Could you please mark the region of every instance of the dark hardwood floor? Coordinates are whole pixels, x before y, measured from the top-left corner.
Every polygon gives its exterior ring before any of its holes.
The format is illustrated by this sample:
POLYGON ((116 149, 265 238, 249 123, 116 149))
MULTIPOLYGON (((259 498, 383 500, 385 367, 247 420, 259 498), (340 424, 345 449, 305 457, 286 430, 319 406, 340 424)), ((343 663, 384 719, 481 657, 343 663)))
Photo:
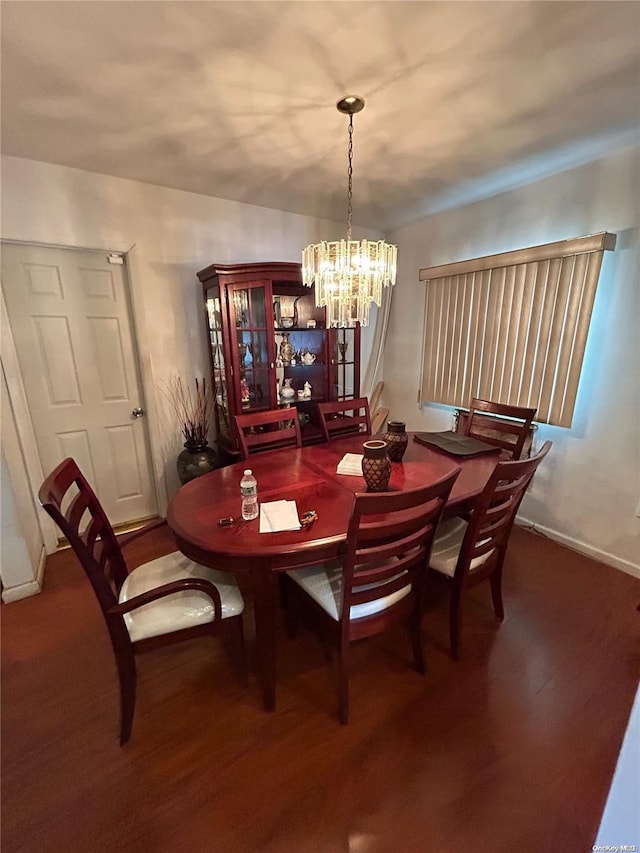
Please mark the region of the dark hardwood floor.
MULTIPOLYGON (((640 581, 518 528, 513 533, 505 574, 505 620, 500 626, 492 616, 488 584, 472 589, 464 608, 461 662, 453 663, 447 653, 447 600, 438 586, 423 624, 429 672, 425 680, 411 669, 411 647, 402 628, 353 648, 351 724, 339 726, 334 675, 313 635, 303 632, 293 640, 280 630, 278 705, 274 714, 263 713, 255 678, 241 686, 219 641, 201 638, 140 657, 138 702, 131 743, 118 746, 117 676, 106 630, 89 585, 69 551, 49 559, 43 594, 2 607, 2 852, 190 851, 296 853, 423 853, 427 851, 588 851, 593 844, 637 685, 640 581)), ((154 549, 135 553, 138 563, 172 548, 168 534, 157 534, 154 549)), ((253 627, 249 602, 246 629, 250 659, 253 653, 253 627)))

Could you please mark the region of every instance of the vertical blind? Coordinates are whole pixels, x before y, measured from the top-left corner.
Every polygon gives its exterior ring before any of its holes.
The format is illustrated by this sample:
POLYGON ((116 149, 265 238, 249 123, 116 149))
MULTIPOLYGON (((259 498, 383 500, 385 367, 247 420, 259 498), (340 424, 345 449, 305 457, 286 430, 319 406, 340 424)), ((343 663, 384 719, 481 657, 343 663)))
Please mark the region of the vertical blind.
POLYGON ((425 323, 421 391, 421 400, 466 407, 473 396, 509 404, 537 408, 536 420, 567 427, 571 424, 586 341, 604 250, 615 249, 616 234, 604 233, 420 270, 420 280, 426 281, 425 323))

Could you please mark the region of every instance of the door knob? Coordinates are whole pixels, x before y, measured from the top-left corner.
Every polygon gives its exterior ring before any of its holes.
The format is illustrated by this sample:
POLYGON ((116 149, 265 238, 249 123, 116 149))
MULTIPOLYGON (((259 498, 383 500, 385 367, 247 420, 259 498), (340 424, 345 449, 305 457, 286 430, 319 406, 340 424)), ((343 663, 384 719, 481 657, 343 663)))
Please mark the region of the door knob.
POLYGON ((141 407, 137 407, 132 410, 132 414, 133 418, 138 418, 143 417, 144 413, 144 411, 141 407))

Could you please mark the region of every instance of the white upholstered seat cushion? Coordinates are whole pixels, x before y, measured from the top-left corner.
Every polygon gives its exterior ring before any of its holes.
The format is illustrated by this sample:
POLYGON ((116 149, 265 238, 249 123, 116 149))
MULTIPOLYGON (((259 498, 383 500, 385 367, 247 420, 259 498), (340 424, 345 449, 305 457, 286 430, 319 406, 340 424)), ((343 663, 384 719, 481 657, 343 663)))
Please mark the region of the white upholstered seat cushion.
MULTIPOLYGON (((461 546, 468 526, 467 522, 460 518, 452 518, 439 523, 434 541, 429 566, 437 571, 450 577, 454 576, 456 566, 461 546)), ((472 559, 470 566, 471 571, 483 564, 489 557, 493 551, 472 559)))
MULTIPOLYGON (((244 608, 244 601, 232 574, 214 570, 196 563, 176 551, 140 566, 129 574, 120 591, 119 601, 124 602, 172 581, 188 578, 204 579, 214 583, 220 593, 223 619, 240 614, 244 608)), ((207 594, 197 590, 185 590, 161 598, 123 615, 131 640, 135 642, 150 637, 157 636, 212 621, 214 617, 213 602, 207 594)))
MULTIPOLYGON (((342 598, 342 586, 343 578, 341 562, 329 562, 318 565, 307 567, 288 572, 289 576, 315 600, 334 620, 339 621, 342 598)), ((350 611, 350 620, 356 620, 387 609, 410 593, 410 584, 385 597, 353 606, 350 611)), ((370 589, 377 584, 367 584, 355 589, 370 589)))

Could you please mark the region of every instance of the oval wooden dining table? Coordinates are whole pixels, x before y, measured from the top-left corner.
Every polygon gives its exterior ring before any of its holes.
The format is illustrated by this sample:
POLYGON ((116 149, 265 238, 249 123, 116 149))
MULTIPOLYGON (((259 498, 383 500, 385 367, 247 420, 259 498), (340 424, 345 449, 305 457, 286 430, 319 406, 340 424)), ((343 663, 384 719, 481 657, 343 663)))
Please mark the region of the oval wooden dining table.
MULTIPOLYGON (((250 576, 253 595, 258 669, 265 711, 275 708, 277 573, 340 556, 345 544, 348 524, 355 493, 367 490, 362 476, 336 474, 337 464, 346 453, 362 453, 363 436, 352 436, 325 444, 271 451, 208 473, 180 488, 168 506, 167 519, 181 552, 195 561, 213 568, 250 576), (258 481, 258 495, 261 502, 287 499, 296 501, 299 516, 309 510, 316 510, 317 520, 309 527, 294 531, 259 533, 259 519, 242 521, 239 483, 244 469, 250 467, 258 481), (234 524, 220 527, 218 521, 233 516, 234 524)), ((499 454, 465 458, 453 457, 414 441, 411 435, 403 461, 392 465, 389 490, 409 489, 435 481, 459 465, 461 469, 446 508, 446 515, 455 515, 470 509, 494 469, 499 454)))

